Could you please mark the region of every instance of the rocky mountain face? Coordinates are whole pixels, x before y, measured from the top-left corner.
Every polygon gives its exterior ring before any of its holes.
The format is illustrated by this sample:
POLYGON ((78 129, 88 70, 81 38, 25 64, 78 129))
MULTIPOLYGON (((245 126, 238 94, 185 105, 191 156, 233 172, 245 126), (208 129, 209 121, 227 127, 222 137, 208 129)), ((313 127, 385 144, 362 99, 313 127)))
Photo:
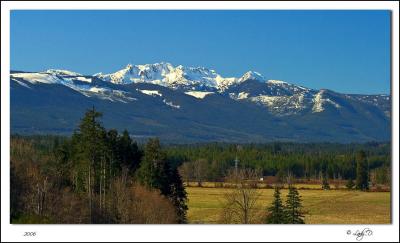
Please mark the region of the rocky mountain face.
POLYGON ((93 75, 85 75, 65 70, 49 70, 42 72, 28 72, 12 71, 10 76, 11 80, 11 128, 13 133, 55 133, 70 134, 78 122, 84 111, 94 105, 98 110, 103 111, 105 125, 119 129, 126 129, 138 139, 157 136, 167 141, 180 143, 187 142, 221 141, 232 142, 260 142, 276 140, 299 141, 358 142, 376 140, 390 140, 390 123, 391 97, 387 95, 342 94, 327 89, 315 90, 277 80, 268 80, 259 73, 250 71, 239 77, 223 77, 215 71, 202 67, 173 66, 169 62, 143 65, 128 65, 119 71, 109 74, 98 73, 93 75))

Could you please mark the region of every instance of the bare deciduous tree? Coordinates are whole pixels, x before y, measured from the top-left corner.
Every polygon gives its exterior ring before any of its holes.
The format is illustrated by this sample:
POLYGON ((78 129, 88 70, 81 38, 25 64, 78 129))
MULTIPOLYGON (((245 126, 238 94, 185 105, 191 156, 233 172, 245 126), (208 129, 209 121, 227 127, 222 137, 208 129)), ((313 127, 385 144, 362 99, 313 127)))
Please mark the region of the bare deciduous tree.
POLYGON ((188 185, 190 180, 193 178, 193 164, 190 162, 184 162, 179 168, 179 173, 183 179, 186 183, 188 185))
POLYGON ((256 205, 257 201, 260 196, 260 193, 257 188, 258 187, 254 187, 254 183, 256 182, 259 177, 259 173, 257 171, 250 169, 242 169, 236 170, 234 169, 229 171, 226 180, 235 186, 224 195, 224 206, 221 218, 222 223, 235 224, 246 224, 257 223, 258 217, 256 205))
POLYGON ((205 179, 207 172, 208 163, 207 160, 203 159, 200 159, 193 161, 193 168, 194 176, 197 182, 199 187, 203 186, 202 185, 203 180, 205 179))
POLYGON ((162 223, 170 224, 177 223, 177 217, 175 209, 170 200, 164 196, 161 195, 159 190, 149 189, 141 185, 130 182, 126 176, 127 175, 123 175, 115 179, 113 183, 113 204, 114 208, 113 213, 115 217, 114 221, 125 224, 164 224, 162 223))

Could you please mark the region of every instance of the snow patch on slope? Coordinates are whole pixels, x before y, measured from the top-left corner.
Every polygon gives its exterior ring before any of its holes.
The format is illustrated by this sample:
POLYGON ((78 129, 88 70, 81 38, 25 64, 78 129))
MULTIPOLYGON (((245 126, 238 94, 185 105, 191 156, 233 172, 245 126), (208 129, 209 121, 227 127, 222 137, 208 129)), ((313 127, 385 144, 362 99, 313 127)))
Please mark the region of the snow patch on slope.
POLYGON ((68 76, 82 76, 82 74, 75 72, 70 71, 68 70, 54 69, 50 69, 46 71, 46 73, 55 74, 55 75, 68 76))
POLYGON ((242 92, 238 93, 229 93, 229 97, 232 99, 239 100, 248 99, 250 94, 246 92, 242 92))
POLYGON ((161 97, 162 96, 162 92, 161 94, 158 90, 144 90, 136 89, 139 91, 144 94, 151 96, 159 96, 161 97))
POLYGON ((312 112, 315 113, 321 112, 325 110, 324 105, 324 104, 329 103, 333 105, 337 108, 340 108, 341 106, 328 98, 324 98, 323 96, 325 92, 325 90, 321 90, 314 96, 313 100, 314 104, 312 108, 312 112))
POLYGON ((163 102, 167 105, 171 107, 176 109, 180 109, 180 105, 175 104, 171 101, 167 101, 166 99, 163 99, 163 102))
POLYGON ((188 91, 190 92, 185 92, 185 94, 192 96, 198 99, 204 99, 207 95, 212 94, 214 94, 214 92, 210 92, 198 91, 188 91))
POLYGON ((275 102, 282 99, 282 97, 278 96, 273 96, 261 95, 259 96, 251 97, 250 100, 255 102, 263 104, 269 107, 272 107, 274 105, 274 101, 275 102))
POLYGON ((33 84, 37 83, 41 83, 52 84, 61 83, 61 79, 53 75, 45 73, 14 73, 10 75, 13 78, 21 78, 33 84))
POLYGON ((16 82, 22 86, 27 88, 32 89, 30 86, 25 83, 15 79, 11 79, 16 82))

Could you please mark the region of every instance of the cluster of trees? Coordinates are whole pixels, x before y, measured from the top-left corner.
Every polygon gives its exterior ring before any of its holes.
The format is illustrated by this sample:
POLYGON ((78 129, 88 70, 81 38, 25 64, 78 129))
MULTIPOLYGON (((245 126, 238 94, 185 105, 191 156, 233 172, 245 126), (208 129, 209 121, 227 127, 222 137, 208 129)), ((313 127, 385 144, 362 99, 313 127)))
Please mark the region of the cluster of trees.
POLYGON ((266 219, 266 224, 304 224, 304 213, 302 207, 302 201, 297 189, 292 185, 289 186, 289 191, 287 195, 286 205, 283 205, 280 195, 281 195, 279 186, 275 187, 274 195, 274 199, 271 206, 267 210, 268 213, 266 219))
MULTIPOLYGON (((276 176, 283 179, 289 172, 296 178, 325 181, 325 188, 329 187, 328 180, 356 180, 360 177, 359 173, 366 170, 373 184, 390 184, 390 144, 386 143, 342 144, 323 143, 317 144, 276 143, 267 144, 253 144, 241 145, 239 150, 237 145, 216 143, 206 144, 168 146, 166 149, 169 156, 173 159, 173 163, 181 165, 179 169, 184 181, 197 181, 200 186, 202 181, 223 181, 230 169, 235 166, 235 158, 239 161, 239 168, 249 168, 261 171, 261 175, 266 176, 276 176), (360 157, 360 153, 363 153, 363 157, 360 157)), ((360 189, 365 188, 365 186, 358 185, 360 189)))
POLYGON ((304 224, 304 211, 302 205, 302 201, 298 191, 292 183, 291 175, 287 176, 286 180, 289 184, 286 204, 283 205, 280 195, 280 187, 283 185, 277 185, 275 188, 273 203, 267 208, 267 212, 264 210, 260 210, 260 199, 261 193, 256 187, 251 184, 258 178, 259 178, 260 172, 253 169, 240 169, 236 168, 229 170, 226 180, 234 186, 227 190, 224 196, 223 209, 220 219, 220 223, 237 224, 251 224, 256 223, 279 224, 304 224))
MULTIPOLYGON (((349 189, 353 189, 354 187, 359 190, 365 191, 369 190, 370 186, 370 175, 369 164, 367 160, 366 153, 362 150, 356 153, 356 181, 354 182, 352 177, 349 178, 345 186, 349 189)), ((387 184, 389 180, 387 176, 391 174, 384 170, 385 167, 380 167, 374 170, 380 173, 375 173, 376 177, 372 180, 381 184, 387 184)), ((322 180, 322 189, 327 190, 331 189, 329 184, 326 176, 324 176, 322 180)))
POLYGON ((115 130, 106 130, 99 121, 101 114, 93 109, 87 111, 78 128, 71 138, 64 138, 52 137, 36 140, 30 140, 16 136, 11 139, 11 222, 16 223, 186 223, 187 196, 180 176, 176 167, 172 166, 166 154, 162 149, 158 139, 150 139, 142 150, 131 138, 126 130, 121 135, 115 130))

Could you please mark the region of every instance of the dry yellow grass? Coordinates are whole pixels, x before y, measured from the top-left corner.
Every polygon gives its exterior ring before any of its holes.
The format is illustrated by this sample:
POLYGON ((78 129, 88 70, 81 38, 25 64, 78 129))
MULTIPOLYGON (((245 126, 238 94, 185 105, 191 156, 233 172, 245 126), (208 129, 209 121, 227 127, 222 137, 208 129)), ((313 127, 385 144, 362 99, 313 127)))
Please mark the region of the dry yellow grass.
MULTIPOLYGON (((367 192, 340 190, 331 190, 327 191, 321 190, 299 190, 303 200, 303 206, 309 212, 305 218, 306 224, 390 224, 390 192, 367 192)), ((211 188, 187 187, 188 196, 189 200, 188 205, 189 206, 188 217, 189 223, 218 223, 219 217, 221 213, 223 201, 223 194, 230 189, 222 188, 211 188)), ((258 208, 261 213, 269 206, 272 201, 274 189, 258 189, 261 194, 258 202, 258 208)), ((282 190, 282 198, 284 202, 286 198, 287 189, 282 190)))

